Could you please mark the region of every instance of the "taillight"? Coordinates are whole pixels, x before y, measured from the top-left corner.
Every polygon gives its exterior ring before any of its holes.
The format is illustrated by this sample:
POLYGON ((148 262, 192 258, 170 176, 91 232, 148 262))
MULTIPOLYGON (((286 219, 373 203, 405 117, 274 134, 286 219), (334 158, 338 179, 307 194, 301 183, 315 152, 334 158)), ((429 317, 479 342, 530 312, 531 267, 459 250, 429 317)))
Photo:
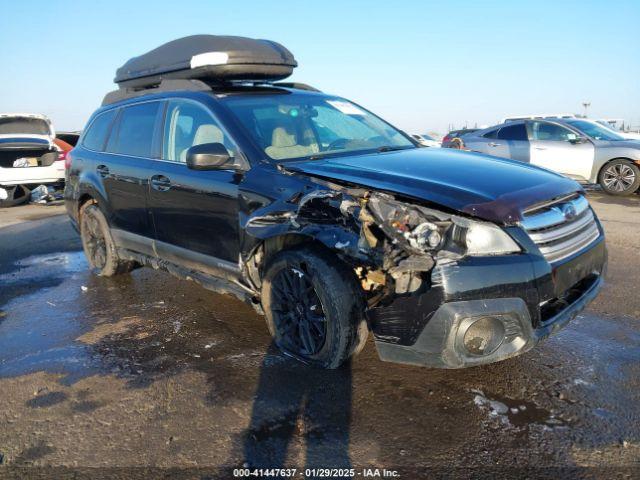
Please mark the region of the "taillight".
POLYGON ((65 161, 65 170, 69 170, 71 166, 72 158, 70 154, 71 152, 69 151, 67 152, 61 152, 60 157, 60 159, 64 159, 65 161))
POLYGON ((452 138, 448 135, 447 134, 444 138, 443 136, 442 143, 449 142, 451 139, 452 138))
POLYGON ((58 160, 66 160, 68 152, 64 151, 60 150, 62 151, 59 151, 58 160))

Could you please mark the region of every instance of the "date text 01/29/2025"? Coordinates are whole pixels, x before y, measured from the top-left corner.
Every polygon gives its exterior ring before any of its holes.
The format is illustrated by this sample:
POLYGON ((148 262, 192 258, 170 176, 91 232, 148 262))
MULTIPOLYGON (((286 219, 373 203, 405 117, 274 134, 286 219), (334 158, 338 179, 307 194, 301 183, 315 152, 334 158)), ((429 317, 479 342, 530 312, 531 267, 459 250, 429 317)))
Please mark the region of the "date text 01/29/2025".
POLYGON ((342 469, 338 468, 308 468, 304 470, 300 470, 293 468, 264 468, 256 469, 242 468, 240 469, 234 469, 233 474, 234 478, 293 478, 297 476, 303 477, 338 478, 400 478, 400 473, 394 470, 375 468, 365 468, 358 470, 351 468, 342 469))

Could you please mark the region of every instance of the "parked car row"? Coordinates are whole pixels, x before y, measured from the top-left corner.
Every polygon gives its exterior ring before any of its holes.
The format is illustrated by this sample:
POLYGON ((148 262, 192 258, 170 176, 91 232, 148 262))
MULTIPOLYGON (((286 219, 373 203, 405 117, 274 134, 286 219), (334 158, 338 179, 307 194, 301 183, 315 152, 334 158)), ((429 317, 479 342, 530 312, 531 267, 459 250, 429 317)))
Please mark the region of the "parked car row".
POLYGON ((451 148, 463 148, 467 150, 524 162, 560 173, 583 183, 599 184, 605 192, 614 195, 629 195, 640 189, 640 141, 626 138, 617 132, 597 122, 582 118, 570 117, 519 119, 507 119, 504 123, 487 128, 457 133, 455 139, 442 144, 451 148))
MULTIPOLYGON (((578 182, 531 164, 440 148, 421 148, 415 139, 351 101, 306 86, 278 82, 290 74, 297 63, 289 50, 272 41, 201 35, 179 39, 126 62, 116 73, 117 90, 108 94, 90 120, 68 163, 65 194, 67 212, 80 234, 89 266, 102 277, 123 274, 143 265, 163 269, 216 291, 234 294, 264 314, 275 344, 290 356, 326 368, 336 368, 361 349, 371 330, 381 360, 444 368, 460 368, 493 362, 524 353, 566 324, 596 296, 602 285, 606 261, 605 235, 578 182)), ((524 141, 530 127, 523 123, 487 129, 493 143, 506 143, 505 133, 524 141)), ((531 131, 542 137, 545 127, 539 126, 531 131)), ((586 148, 586 141, 579 140, 575 148, 586 148)))
POLYGON ((65 163, 68 155, 79 138, 79 132, 56 134, 50 120, 45 115, 18 113, 0 114, 0 207, 14 206, 29 201, 31 190, 42 185, 62 186, 65 179, 65 163))

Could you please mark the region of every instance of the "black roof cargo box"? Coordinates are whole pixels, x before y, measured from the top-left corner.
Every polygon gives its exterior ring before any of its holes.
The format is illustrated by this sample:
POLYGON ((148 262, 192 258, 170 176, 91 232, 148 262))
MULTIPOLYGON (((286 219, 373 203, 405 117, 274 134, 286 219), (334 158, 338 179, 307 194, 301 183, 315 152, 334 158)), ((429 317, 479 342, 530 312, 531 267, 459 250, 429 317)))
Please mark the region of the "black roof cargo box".
POLYGON ((117 70, 114 81, 122 88, 142 88, 159 84, 164 79, 189 79, 210 80, 222 82, 237 81, 276 81, 290 76, 297 63, 291 52, 278 43, 267 40, 259 40, 234 36, 195 35, 174 40, 144 54, 130 59, 117 70))

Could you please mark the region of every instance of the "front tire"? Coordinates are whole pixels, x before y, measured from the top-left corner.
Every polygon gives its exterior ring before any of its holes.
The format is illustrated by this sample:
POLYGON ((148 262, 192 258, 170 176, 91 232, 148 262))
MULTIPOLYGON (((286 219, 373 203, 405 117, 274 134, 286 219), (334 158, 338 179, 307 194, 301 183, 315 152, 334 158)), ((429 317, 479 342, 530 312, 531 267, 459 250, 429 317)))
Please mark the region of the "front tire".
POLYGON ((305 362, 329 369, 335 369, 362 349, 367 338, 368 330, 364 316, 364 301, 354 273, 330 253, 315 247, 308 246, 279 252, 270 262, 263 276, 261 298, 268 326, 276 345, 285 352, 305 362))
POLYGON ((120 259, 117 253, 113 239, 111 235, 107 220, 96 204, 89 203, 82 206, 80 212, 80 232, 84 252, 90 266, 100 276, 108 277, 129 272, 135 267, 135 262, 128 261, 120 259))
POLYGON ((628 160, 622 159, 617 159, 610 162, 603 167, 599 175, 599 183, 605 192, 612 195, 621 196, 629 195, 635 192, 640 186, 640 170, 637 165, 628 160))

